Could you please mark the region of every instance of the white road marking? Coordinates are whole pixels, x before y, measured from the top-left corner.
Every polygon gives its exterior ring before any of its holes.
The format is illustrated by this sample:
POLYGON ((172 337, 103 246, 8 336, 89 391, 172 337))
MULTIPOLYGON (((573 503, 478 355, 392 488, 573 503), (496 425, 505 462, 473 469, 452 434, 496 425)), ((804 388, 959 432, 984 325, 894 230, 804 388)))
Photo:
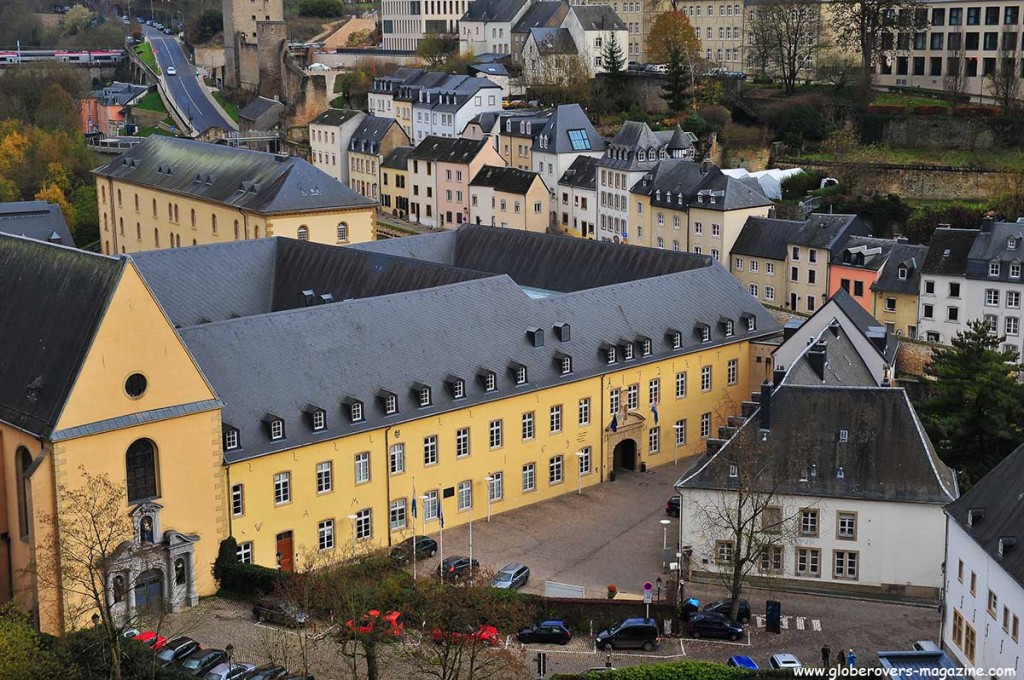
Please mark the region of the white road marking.
POLYGON ((797 617, 796 620, 796 626, 797 630, 804 630, 805 628, 805 618, 803 617, 797 617))
POLYGON ((781 628, 787 630, 788 630, 789 626, 788 622, 790 617, 786 616, 784 616, 781 620, 781 628))
POLYGON ((765 617, 760 615, 755 615, 756 621, 756 626, 759 628, 764 628, 765 626, 765 617))

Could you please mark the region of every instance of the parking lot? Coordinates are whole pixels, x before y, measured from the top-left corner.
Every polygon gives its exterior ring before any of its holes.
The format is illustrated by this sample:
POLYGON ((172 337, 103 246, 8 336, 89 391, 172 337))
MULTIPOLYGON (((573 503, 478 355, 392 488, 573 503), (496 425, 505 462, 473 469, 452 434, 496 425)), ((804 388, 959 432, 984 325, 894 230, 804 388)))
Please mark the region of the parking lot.
MULTIPOLYGON (((604 597, 608 584, 616 584, 622 598, 639 597, 643 582, 660 576, 663 539, 674 546, 677 527, 674 517, 664 531, 664 505, 683 463, 677 469, 670 465, 640 473, 624 473, 616 481, 512 512, 475 520, 473 527, 473 556, 485 568, 496 569, 508 562, 523 562, 531 568, 531 578, 524 592, 543 593, 545 579, 583 587, 587 597, 604 597)), ((827 643, 835 654, 840 648, 855 649, 859 665, 874 665, 876 650, 909 648, 915 640, 938 638, 940 619, 936 608, 808 595, 751 590, 745 594, 755 615, 743 639, 737 642, 667 638, 656 652, 613 652, 610 662, 617 667, 664 660, 692 659, 722 661, 735 654, 749 655, 762 667, 773 652, 792 652, 806 664, 820 665, 820 648, 827 643), (780 635, 765 632, 762 615, 766 598, 782 601, 783 629, 780 635)), ((294 662, 300 653, 300 635, 254 622, 248 605, 212 598, 198 608, 168 617, 167 628, 197 638, 207 647, 234 644, 238 660, 294 662)), ((606 664, 606 655, 594 649, 590 630, 579 630, 568 646, 532 645, 522 651, 528 660, 541 648, 548 653, 548 673, 577 671, 606 664)), ((316 642, 326 634, 321 626, 304 639, 317 678, 352 677, 335 645, 316 642)), ((444 554, 469 554, 467 526, 445 530, 444 554)), ((703 603, 721 598, 725 592, 697 584, 688 584, 685 596, 698 598, 703 603)), ((434 570, 438 557, 420 562, 420 570, 434 570)), ((510 646, 518 645, 508 631, 501 631, 510 646)), ((638 600, 636 615, 643 616, 643 605, 638 600)))

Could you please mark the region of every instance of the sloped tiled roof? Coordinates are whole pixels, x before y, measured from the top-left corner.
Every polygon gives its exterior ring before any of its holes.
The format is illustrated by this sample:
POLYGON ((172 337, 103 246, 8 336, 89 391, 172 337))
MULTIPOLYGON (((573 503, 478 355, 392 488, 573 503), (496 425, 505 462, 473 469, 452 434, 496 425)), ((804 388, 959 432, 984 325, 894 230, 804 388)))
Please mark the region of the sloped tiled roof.
POLYGON ((97 175, 256 212, 262 214, 285 213, 377 205, 373 201, 362 196, 301 158, 176 138, 155 135, 93 172, 97 175))
POLYGON ((831 264, 875 271, 879 271, 885 263, 890 253, 896 244, 896 240, 861 236, 852 236, 847 241, 843 248, 837 251, 831 259, 831 264))
POLYGON ((735 242, 731 252, 735 255, 741 255, 778 260, 785 260, 787 253, 787 244, 792 240, 802 227, 804 223, 798 221, 757 217, 748 217, 735 242))
POLYGON ((382 168, 401 170, 407 170, 408 166, 408 160, 414 148, 410 146, 402 146, 394 149, 387 155, 381 165, 382 168))
POLYGON ((392 126, 398 126, 397 122, 392 118, 372 116, 367 116, 353 133, 348 149, 353 152, 371 154, 379 154, 380 146, 392 126))
POLYGON ((340 109, 330 108, 313 119, 309 124, 316 125, 339 126, 356 117, 361 116, 365 117, 367 114, 361 111, 349 109, 340 109))
POLYGON ((486 139, 476 140, 465 138, 449 138, 431 135, 424 138, 414 149, 409 156, 410 159, 439 162, 462 163, 468 163, 491 141, 486 139))
POLYGON ((59 205, 40 201, 25 201, 21 202, 0 203, 0 233, 19 235, 41 241, 71 246, 75 246, 74 240, 59 205))
POLYGON ((575 14, 585 31, 626 31, 627 27, 611 6, 606 5, 572 5, 569 11, 575 14))
POLYGON ((283 111, 285 106, 279 101, 259 96, 258 96, 239 111, 239 117, 245 120, 255 121, 268 112, 275 109, 283 111))
POLYGON ((543 55, 552 54, 576 54, 578 50, 577 46, 571 34, 567 28, 534 28, 530 30, 530 35, 537 45, 538 52, 543 55))
POLYGON ((600 152, 604 151, 606 144, 593 125, 580 104, 557 105, 551 112, 539 133, 534 136, 533 151, 545 153, 600 152), (587 142, 573 147, 573 140, 570 136, 570 130, 574 134, 584 136, 587 142), (540 136, 546 136, 544 146, 540 144, 540 136), (584 145, 588 148, 577 148, 584 145))
POLYGON ((531 6, 512 29, 512 33, 529 33, 532 28, 551 28, 558 27, 569 7, 568 1, 560 0, 554 1, 548 0, 542 0, 531 5, 531 6))
POLYGON ((922 270, 926 274, 949 276, 962 276, 966 274, 968 258, 975 239, 980 232, 973 230, 942 228, 937 228, 933 233, 922 270))
POLYGON ((521 195, 525 195, 540 177, 537 173, 510 167, 484 165, 471 181, 469 186, 491 187, 506 193, 521 195))
POLYGON ((1021 278, 1011 278, 1009 264, 1013 263, 1019 265, 1024 261, 1024 223, 995 222, 985 221, 973 242, 968 258, 967 277, 972 279, 997 280, 1005 282, 1019 282, 1021 278), (989 263, 998 261, 1002 264, 998 278, 989 275, 989 263), (1010 247, 1012 241, 1014 248, 1010 247))
POLYGON ((918 295, 921 271, 928 251, 928 246, 899 243, 892 248, 877 280, 872 286, 872 290, 879 292, 889 292, 899 294, 918 295), (907 278, 899 279, 899 273, 901 266, 905 268, 907 278))
POLYGON ((578 156, 563 174, 559 181, 559 185, 571 186, 583 189, 595 189, 596 187, 599 159, 587 156, 578 156))
POLYGON ((465 13, 460 20, 464 22, 512 22, 527 3, 527 0, 473 0, 469 4, 465 13))

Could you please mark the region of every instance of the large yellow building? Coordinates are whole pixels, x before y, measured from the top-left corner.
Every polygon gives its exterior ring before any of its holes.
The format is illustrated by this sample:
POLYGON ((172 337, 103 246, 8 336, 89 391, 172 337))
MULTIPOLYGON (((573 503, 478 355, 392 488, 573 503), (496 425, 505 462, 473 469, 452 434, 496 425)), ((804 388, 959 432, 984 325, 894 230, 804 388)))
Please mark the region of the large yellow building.
MULTIPOLYGON (((343 557, 355 543, 382 546, 396 543, 414 532, 413 500, 419 509, 415 532, 431 533, 485 512, 499 513, 607 481, 622 473, 698 455, 771 369, 756 360, 758 341, 779 331, 773 319, 721 265, 691 254, 467 225, 456 231, 339 248, 281 238, 141 253, 119 258, 82 253, 14 237, 0 237, 2 348, 20 361, 0 363, 0 448, 4 466, 0 532, 28 522, 27 538, 11 540, 11 562, 24 566, 33 550, 48 550, 33 527, 53 506, 56 483, 75 484, 79 464, 127 484, 125 508, 140 527, 135 549, 154 541, 162 563, 127 550, 119 564, 132 587, 122 607, 128 615, 164 599, 176 608, 214 590, 209 568, 221 539, 234 535, 243 561, 295 570, 315 556, 343 557), (17 490, 27 477, 27 501, 17 490)), ((12 577, 15 598, 44 612, 47 631, 71 623, 46 605, 47 594, 21 575, 12 577)))
POLYGON ((375 239, 375 202, 359 194, 301 158, 163 136, 154 136, 95 171, 102 249, 106 255, 277 236, 289 237, 336 245, 365 242, 375 239))

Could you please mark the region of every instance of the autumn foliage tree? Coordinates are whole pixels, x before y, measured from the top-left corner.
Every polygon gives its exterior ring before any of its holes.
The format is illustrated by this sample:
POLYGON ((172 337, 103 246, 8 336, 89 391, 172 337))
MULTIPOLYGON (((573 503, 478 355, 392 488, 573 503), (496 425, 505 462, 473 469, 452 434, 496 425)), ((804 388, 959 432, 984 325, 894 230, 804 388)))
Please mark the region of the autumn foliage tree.
POLYGON ((693 70, 700 58, 701 44, 689 19, 682 10, 669 10, 658 15, 653 22, 647 41, 647 48, 650 61, 657 63, 666 63, 670 61, 673 52, 677 52, 682 60, 693 70))

